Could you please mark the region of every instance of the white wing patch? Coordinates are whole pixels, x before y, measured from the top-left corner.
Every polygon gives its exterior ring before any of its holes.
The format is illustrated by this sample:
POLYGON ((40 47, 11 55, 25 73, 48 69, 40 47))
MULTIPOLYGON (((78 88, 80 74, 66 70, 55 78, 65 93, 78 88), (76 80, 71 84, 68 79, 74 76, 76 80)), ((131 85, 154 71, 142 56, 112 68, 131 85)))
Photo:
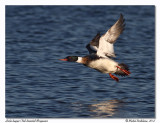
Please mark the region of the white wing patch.
POLYGON ((103 36, 100 38, 99 47, 97 51, 97 55, 103 57, 109 56, 112 57, 116 57, 114 53, 114 49, 113 44, 110 43, 106 41, 104 36, 103 36))
POLYGON ((98 49, 97 46, 94 46, 90 45, 90 48, 95 51, 99 50, 98 49))

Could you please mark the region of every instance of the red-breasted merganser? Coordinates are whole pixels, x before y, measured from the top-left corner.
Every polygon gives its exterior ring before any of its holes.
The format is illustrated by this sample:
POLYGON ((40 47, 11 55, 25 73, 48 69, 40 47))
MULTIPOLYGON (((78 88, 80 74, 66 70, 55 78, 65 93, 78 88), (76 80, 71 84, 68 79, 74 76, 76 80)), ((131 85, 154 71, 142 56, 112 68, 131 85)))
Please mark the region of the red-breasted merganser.
POLYGON ((100 33, 97 34, 86 47, 88 50, 90 54, 86 56, 82 57, 74 56, 68 56, 65 58, 60 60, 64 61, 75 62, 83 64, 88 67, 95 69, 100 72, 103 73, 108 73, 111 78, 118 82, 119 80, 118 78, 111 74, 113 73, 117 75, 126 76, 128 76, 130 73, 128 66, 123 63, 119 63, 110 58, 112 57, 116 57, 114 52, 114 48, 113 46, 115 42, 120 35, 123 31, 125 26, 124 21, 123 15, 121 14, 119 19, 117 21, 104 35, 100 36, 100 33))

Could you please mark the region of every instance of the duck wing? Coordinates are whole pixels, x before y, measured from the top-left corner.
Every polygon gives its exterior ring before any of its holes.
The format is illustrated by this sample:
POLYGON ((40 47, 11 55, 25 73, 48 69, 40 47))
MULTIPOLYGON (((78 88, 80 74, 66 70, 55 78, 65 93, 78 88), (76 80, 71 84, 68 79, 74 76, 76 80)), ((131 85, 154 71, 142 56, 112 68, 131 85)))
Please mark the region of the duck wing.
POLYGON ((96 53, 99 46, 99 40, 101 36, 100 37, 100 33, 96 33, 98 34, 91 40, 89 44, 86 45, 86 47, 88 50, 90 54, 95 53, 96 53))
POLYGON ((100 37, 99 42, 98 48, 97 51, 97 55, 103 57, 115 57, 114 50, 114 46, 113 46, 115 42, 120 35, 123 31, 125 26, 124 21, 123 15, 121 14, 119 19, 117 21, 105 34, 100 37))

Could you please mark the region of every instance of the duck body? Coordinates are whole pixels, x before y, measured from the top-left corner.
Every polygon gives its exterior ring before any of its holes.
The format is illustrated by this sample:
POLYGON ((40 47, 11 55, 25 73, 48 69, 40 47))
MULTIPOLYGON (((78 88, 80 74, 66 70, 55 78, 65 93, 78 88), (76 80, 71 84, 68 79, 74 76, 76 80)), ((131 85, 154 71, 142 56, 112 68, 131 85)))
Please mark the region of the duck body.
POLYGON ((98 57, 97 55, 93 54, 92 55, 88 55, 84 57, 78 59, 82 59, 77 61, 79 63, 85 64, 84 65, 86 66, 94 69, 102 73, 114 73, 116 72, 118 63, 113 60, 109 58, 98 57))
POLYGON ((115 67, 119 64, 118 63, 110 59, 105 58, 101 58, 101 59, 95 61, 91 61, 88 65, 88 67, 95 69, 100 72, 103 73, 115 73, 117 69, 117 67, 115 67))

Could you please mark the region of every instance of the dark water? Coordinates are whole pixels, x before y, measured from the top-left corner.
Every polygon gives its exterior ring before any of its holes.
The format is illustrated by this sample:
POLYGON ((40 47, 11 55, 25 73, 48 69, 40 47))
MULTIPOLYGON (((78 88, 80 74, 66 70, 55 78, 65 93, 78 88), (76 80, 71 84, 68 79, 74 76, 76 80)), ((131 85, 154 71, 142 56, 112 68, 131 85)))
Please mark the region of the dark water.
POLYGON ((155 10, 154 6, 6 6, 6 117, 9 118, 96 118, 154 118, 155 116, 155 10), (110 75, 103 74, 79 64, 60 61, 58 59, 63 58, 69 55, 74 55, 83 56, 88 54, 88 52, 85 48, 85 46, 96 34, 99 30, 102 34, 119 18, 120 12, 124 15, 126 26, 125 30, 115 44, 115 52, 117 55, 116 61, 125 63, 129 65, 132 74, 128 77, 119 77, 120 81, 118 84, 108 76, 110 75))

